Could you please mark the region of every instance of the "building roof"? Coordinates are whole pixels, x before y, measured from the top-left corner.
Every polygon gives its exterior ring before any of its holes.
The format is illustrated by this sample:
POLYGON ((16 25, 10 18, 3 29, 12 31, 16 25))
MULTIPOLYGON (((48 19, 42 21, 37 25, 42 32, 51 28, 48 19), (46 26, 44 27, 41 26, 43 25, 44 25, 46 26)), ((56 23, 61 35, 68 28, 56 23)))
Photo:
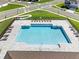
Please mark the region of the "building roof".
POLYGON ((35 51, 11 51, 7 52, 7 53, 4 59, 79 59, 79 52, 57 52, 49 51, 51 52, 47 51, 41 51, 43 52, 39 51, 37 52, 35 51))

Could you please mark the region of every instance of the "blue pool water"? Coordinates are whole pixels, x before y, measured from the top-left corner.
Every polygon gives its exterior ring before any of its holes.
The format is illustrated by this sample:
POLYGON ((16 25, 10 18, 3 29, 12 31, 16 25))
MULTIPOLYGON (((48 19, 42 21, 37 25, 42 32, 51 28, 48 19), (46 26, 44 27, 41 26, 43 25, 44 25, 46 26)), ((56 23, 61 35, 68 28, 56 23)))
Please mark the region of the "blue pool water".
POLYGON ((45 25, 41 24, 43 25, 37 24, 33 24, 30 26, 22 26, 20 29, 19 33, 17 34, 16 41, 20 42, 24 42, 28 44, 53 44, 66 43, 70 43, 70 40, 62 27, 60 27, 49 25, 47 25, 43 24, 45 25))

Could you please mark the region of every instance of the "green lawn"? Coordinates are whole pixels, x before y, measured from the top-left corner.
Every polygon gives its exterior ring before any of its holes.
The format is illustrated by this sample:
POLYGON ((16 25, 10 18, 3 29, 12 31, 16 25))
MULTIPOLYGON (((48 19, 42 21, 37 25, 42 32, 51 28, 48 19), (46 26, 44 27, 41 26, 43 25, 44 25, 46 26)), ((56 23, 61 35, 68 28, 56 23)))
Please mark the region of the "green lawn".
MULTIPOLYGON (((54 0, 41 0, 39 1, 35 2, 37 3, 43 3, 52 1, 54 0)), ((23 1, 29 2, 29 0, 25 0, 23 1)))
POLYGON ((52 1, 54 0, 42 0, 38 1, 38 3, 43 3, 52 1))
POLYGON ((8 5, 0 8, 0 12, 9 10, 17 8, 24 7, 22 5, 14 4, 8 4, 8 5))
POLYGON ((79 22, 73 20, 69 20, 69 21, 75 28, 79 33, 79 22))
MULTIPOLYGON (((41 0, 39 1, 35 2, 37 3, 43 3, 52 1, 54 0, 41 0)), ((27 2, 30 0, 23 0, 27 2)))
MULTIPOLYGON (((57 15, 53 13, 51 13, 47 11, 39 10, 34 11, 27 13, 32 15, 32 17, 28 19, 39 20, 44 19, 45 20, 49 20, 62 19, 66 19, 64 17, 57 15)), ((25 14, 24 13, 24 15, 25 15, 25 14)))
POLYGON ((61 7, 64 7, 65 6, 64 3, 60 3, 55 6, 61 7))
POLYGON ((61 8, 68 9, 65 5, 64 3, 60 3, 55 6, 57 6, 61 8))
POLYGON ((79 12, 79 8, 76 8, 75 11, 78 12, 79 12))
POLYGON ((13 19, 9 19, 7 20, 6 20, 2 22, 0 22, 0 36, 3 34, 8 27, 13 21, 13 19))

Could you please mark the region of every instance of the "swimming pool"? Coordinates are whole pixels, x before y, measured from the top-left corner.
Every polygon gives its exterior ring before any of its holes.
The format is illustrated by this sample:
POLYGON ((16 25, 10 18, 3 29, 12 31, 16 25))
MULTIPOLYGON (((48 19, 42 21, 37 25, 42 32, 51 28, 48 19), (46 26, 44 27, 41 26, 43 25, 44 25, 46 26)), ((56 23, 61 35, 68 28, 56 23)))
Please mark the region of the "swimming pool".
POLYGON ((17 33, 16 41, 21 42, 25 42, 27 44, 37 44, 35 45, 44 44, 53 44, 66 43, 71 43, 70 39, 69 38, 63 28, 64 27, 58 26, 54 26, 51 24, 31 24, 31 26, 21 26, 21 27, 18 34, 17 33))

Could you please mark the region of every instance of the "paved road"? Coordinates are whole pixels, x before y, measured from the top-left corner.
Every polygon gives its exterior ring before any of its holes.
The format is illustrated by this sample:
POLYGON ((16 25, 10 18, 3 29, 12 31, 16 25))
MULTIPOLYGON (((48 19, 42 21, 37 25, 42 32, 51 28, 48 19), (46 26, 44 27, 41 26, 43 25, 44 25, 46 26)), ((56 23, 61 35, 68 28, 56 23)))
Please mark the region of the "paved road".
MULTIPOLYGON (((52 2, 54 1, 48 3, 42 4, 36 4, 38 3, 29 4, 25 2, 17 2, 17 3, 25 5, 26 5, 30 6, 23 9, 20 9, 18 8, 14 10, 4 11, 5 12, 0 12, 0 22, 4 20, 3 19, 7 18, 8 17, 12 17, 10 16, 15 15, 23 12, 27 12, 40 8, 45 8, 50 6, 51 4, 51 7, 54 2, 56 3, 56 1, 52 2)), ((14 3, 16 3, 15 1, 14 3)))
POLYGON ((49 8, 42 8, 47 10, 49 10, 47 11, 53 12, 66 16, 74 19, 79 20, 79 15, 78 14, 70 13, 66 11, 62 10, 52 7, 47 7, 49 8))
MULTIPOLYGON (((57 8, 51 7, 54 5, 60 2, 63 2, 63 0, 56 0, 46 3, 41 4, 33 3, 35 4, 30 4, 23 2, 17 2, 25 5, 29 5, 30 6, 24 9, 26 13, 27 12, 37 9, 42 9, 40 8, 45 9, 46 9, 46 10, 60 14, 65 16, 73 18, 77 20, 79 20, 79 15, 77 14, 73 14, 62 10, 57 8)), ((1 15, 0 17, 2 17, 1 15)), ((18 9, 18 11, 19 11, 19 10, 18 9)))
MULTIPOLYGON (((79 15, 74 13, 70 13, 61 9, 55 8, 51 6, 54 5, 57 3, 59 3, 59 1, 57 0, 44 4, 38 5, 39 8, 42 8, 47 10, 53 12, 66 16, 74 19, 79 20, 79 15)), ((61 0, 60 0, 60 2, 64 2, 61 0)))
MULTIPOLYGON (((65 11, 64 10, 52 7, 54 5, 60 2, 64 2, 64 0, 55 0, 47 3, 41 4, 35 4, 37 3, 33 4, 28 4, 29 6, 29 8, 26 8, 26 11, 30 10, 28 11, 34 10, 40 8, 46 9, 46 10, 60 14, 74 19, 79 20, 79 15, 74 13, 70 13, 65 11)), ((26 2, 25 4, 27 4, 26 2)), ((24 4, 24 3, 23 2, 23 4, 24 4)))

